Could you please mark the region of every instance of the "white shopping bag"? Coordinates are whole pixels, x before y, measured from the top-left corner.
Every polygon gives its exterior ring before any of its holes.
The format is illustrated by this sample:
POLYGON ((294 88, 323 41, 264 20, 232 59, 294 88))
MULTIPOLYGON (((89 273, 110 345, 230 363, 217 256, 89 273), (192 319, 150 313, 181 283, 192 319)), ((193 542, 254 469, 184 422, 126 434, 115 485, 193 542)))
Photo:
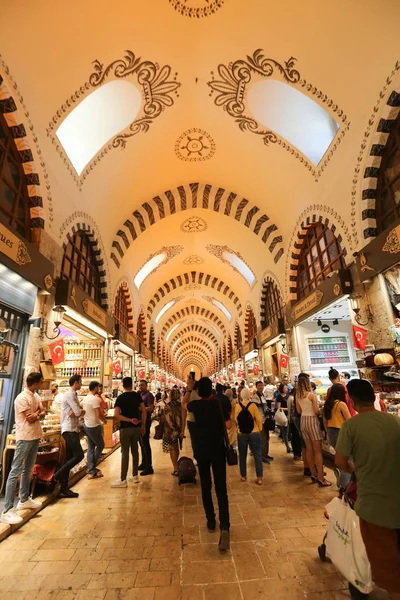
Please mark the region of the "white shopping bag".
POLYGON ((288 420, 285 413, 282 409, 278 409, 275 414, 274 416, 276 424, 279 426, 281 426, 286 427, 288 424, 288 420))
POLYGON ((332 562, 346 579, 349 582, 360 591, 366 594, 372 592, 373 588, 370 565, 360 530, 359 519, 354 510, 353 511, 344 499, 335 498, 326 506, 326 510, 329 516, 329 522, 328 533, 326 541, 326 556, 330 558, 332 562))

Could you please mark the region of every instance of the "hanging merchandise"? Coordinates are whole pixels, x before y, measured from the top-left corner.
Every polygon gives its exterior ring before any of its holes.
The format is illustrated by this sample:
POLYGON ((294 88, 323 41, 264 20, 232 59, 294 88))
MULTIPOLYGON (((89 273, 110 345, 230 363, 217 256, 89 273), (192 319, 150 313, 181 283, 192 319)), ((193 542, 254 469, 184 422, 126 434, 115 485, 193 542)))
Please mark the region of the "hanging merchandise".
POLYGON ((366 349, 367 341, 367 330, 358 326, 353 325, 353 339, 354 347, 361 350, 365 350, 366 349))
POLYGON ((280 367, 283 369, 287 369, 289 364, 289 356, 285 355, 286 354, 281 354, 280 357, 280 367))
POLYGON ((61 339, 55 342, 54 342, 48 346, 51 358, 53 365, 57 365, 64 362, 65 358, 65 352, 64 341, 65 340, 61 339))

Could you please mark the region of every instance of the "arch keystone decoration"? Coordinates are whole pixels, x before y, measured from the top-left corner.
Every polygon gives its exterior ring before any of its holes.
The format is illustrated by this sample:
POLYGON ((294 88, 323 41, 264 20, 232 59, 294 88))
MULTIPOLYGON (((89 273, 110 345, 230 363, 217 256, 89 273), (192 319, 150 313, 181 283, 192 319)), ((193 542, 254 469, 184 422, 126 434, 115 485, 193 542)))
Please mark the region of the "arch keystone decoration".
POLYGON ((279 261, 283 254, 283 248, 282 237, 279 233, 278 228, 260 208, 244 198, 223 188, 218 188, 210 184, 191 183, 166 192, 144 203, 134 211, 117 233, 112 244, 111 257, 118 269, 121 261, 127 251, 138 236, 156 223, 169 216, 183 211, 200 208, 213 211, 223 215, 232 217, 251 231, 267 246, 275 263, 279 261))

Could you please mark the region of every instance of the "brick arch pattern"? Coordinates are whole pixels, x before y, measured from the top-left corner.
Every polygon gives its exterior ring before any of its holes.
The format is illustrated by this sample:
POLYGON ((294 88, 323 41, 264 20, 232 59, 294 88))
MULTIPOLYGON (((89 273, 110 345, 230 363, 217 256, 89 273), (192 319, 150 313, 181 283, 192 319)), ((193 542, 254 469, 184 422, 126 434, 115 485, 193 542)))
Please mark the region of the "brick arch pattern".
POLYGON ((245 342, 246 343, 250 341, 250 335, 252 340, 254 336, 250 334, 254 330, 254 324, 256 330, 256 318, 253 309, 249 304, 246 308, 244 328, 244 332, 245 342))
POLYGON ((22 116, 12 95, 4 79, 0 72, 0 111, 3 115, 16 146, 26 178, 26 182, 29 200, 30 222, 31 229, 44 229, 45 223, 44 217, 43 200, 40 189, 40 178, 22 116))
POLYGON ((203 326, 195 324, 187 325, 183 330, 180 330, 174 335, 172 339, 169 343, 170 347, 172 347, 176 340, 182 336, 189 332, 198 333, 209 339, 218 347, 218 341, 216 337, 210 330, 203 326))
POLYGON ((192 284, 196 284, 210 287, 224 295, 231 300, 237 309, 239 318, 244 313, 239 299, 229 286, 225 284, 222 280, 207 273, 192 271, 177 276, 164 283, 153 296, 149 302, 147 310, 147 315, 150 320, 152 314, 155 309, 157 304, 171 292, 183 286, 192 284))
POLYGON ((302 221, 298 229, 296 237, 290 257, 289 282, 289 298, 292 302, 297 300, 297 275, 299 259, 303 243, 309 227, 315 223, 321 222, 332 231, 341 247, 343 254, 344 261, 349 254, 346 246, 346 242, 343 238, 336 225, 332 220, 322 215, 315 214, 311 214, 302 221))
POLYGON ((143 310, 141 310, 138 318, 137 325, 137 334, 138 336, 143 342, 146 346, 147 340, 147 333, 145 316, 143 310))
POLYGON ((384 107, 380 118, 373 135, 362 180, 362 214, 363 236, 365 240, 376 237, 378 231, 376 217, 377 185, 380 173, 380 166, 385 147, 394 124, 400 112, 400 80, 394 90, 392 90, 384 107))
POLYGON ((233 353, 233 349, 232 338, 230 334, 229 334, 227 338, 227 357, 231 357, 233 353))
POLYGON ((190 359, 190 356, 196 356, 201 357, 208 363, 212 355, 205 350, 198 346, 193 345, 192 347, 189 347, 181 351, 179 355, 175 357, 175 361, 178 363, 186 357, 190 359))
POLYGON ((143 204, 131 214, 117 233, 112 245, 111 257, 118 269, 126 251, 139 235, 156 223, 165 218, 178 212, 199 208, 211 210, 233 218, 242 224, 255 234, 268 248, 276 264, 284 253, 282 239, 277 227, 261 209, 246 199, 224 189, 208 184, 193 183, 180 186, 174 190, 169 190, 143 204))
POLYGON ((162 357, 162 347, 160 338, 158 336, 157 343, 157 348, 156 352, 158 357, 161 359, 162 357))
POLYGON ((123 291, 125 298, 127 310, 128 318, 128 328, 131 333, 134 333, 134 319, 133 306, 130 292, 128 284, 125 280, 118 287, 115 298, 117 296, 120 289, 123 291))
POLYGON ((104 309, 108 310, 109 306, 109 289, 106 272, 105 264, 105 259, 95 231, 91 225, 81 222, 83 223, 75 223, 68 232, 67 232, 63 242, 63 247, 64 253, 69 241, 70 241, 74 234, 80 231, 84 232, 90 240, 96 258, 99 271, 102 303, 104 309))
POLYGON ((156 347, 155 346, 155 336, 154 329, 153 325, 150 329, 149 336, 149 347, 152 352, 155 352, 156 347))
POLYGON ((239 324, 237 323, 236 322, 234 333, 234 340, 235 348, 238 349, 242 346, 242 336, 239 324))
POLYGON ((274 275, 269 273, 264 275, 261 288, 260 300, 259 311, 260 321, 262 325, 266 321, 265 308, 266 299, 271 283, 278 292, 282 306, 283 308, 284 302, 284 297, 280 286, 274 275))
POLYGON ((182 347, 191 342, 196 342, 202 345, 203 345, 211 351, 215 351, 215 346, 209 342, 207 341, 202 337, 192 335, 188 335, 181 340, 174 349, 174 354, 176 353, 178 349, 182 347))
POLYGON ((182 371, 188 366, 191 364, 193 364, 199 368, 200 372, 204 371, 208 373, 209 367, 209 365, 202 361, 198 358, 193 358, 191 359, 187 358, 182 363, 178 364, 182 371))
POLYGON ((168 331, 177 321, 182 319, 187 316, 191 316, 195 317, 197 315, 205 318, 210 320, 215 323, 224 335, 226 334, 226 328, 223 322, 211 311, 207 309, 196 306, 188 306, 178 311, 173 315, 170 318, 165 324, 162 330, 161 336, 164 338, 168 332, 168 331))

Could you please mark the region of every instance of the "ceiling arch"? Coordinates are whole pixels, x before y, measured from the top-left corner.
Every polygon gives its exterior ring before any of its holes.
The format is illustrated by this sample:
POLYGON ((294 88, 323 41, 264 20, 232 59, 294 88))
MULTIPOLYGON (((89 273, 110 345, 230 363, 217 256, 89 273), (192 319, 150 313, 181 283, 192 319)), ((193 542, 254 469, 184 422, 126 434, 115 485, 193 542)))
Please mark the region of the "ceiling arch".
MULTIPOLYGON (((172 339, 167 341, 171 348, 176 340, 183 336, 187 333, 191 332, 200 334, 212 341, 215 346, 219 346, 218 340, 216 337, 209 329, 198 324, 192 324, 187 326, 182 329, 177 328, 174 332, 172 339)), ((183 327, 185 322, 180 325, 183 327)))
POLYGON ((202 337, 192 335, 188 335, 180 340, 175 347, 171 346, 171 350, 169 350, 175 354, 182 347, 189 343, 194 342, 204 345, 207 349, 211 352, 218 350, 218 346, 216 347, 212 345, 212 344, 208 342, 202 337))
POLYGON ((173 190, 168 190, 145 203, 133 211, 130 217, 126 220, 118 231, 112 243, 113 250, 111 254, 112 259, 118 268, 127 250, 140 234, 160 220, 178 212, 197 208, 208 209, 233 218, 242 224, 260 238, 267 246, 276 264, 283 255, 283 239, 276 224, 271 222, 268 216, 257 206, 246 199, 221 187, 217 187, 210 184, 192 183, 186 185, 182 185, 173 190))
POLYGON ((217 316, 211 311, 204 308, 200 308, 199 306, 190 306, 177 311, 175 314, 170 317, 163 327, 161 333, 161 337, 163 340, 168 332, 169 328, 173 326, 177 321, 187 316, 191 316, 195 317, 196 315, 204 318, 209 319, 216 324, 223 334, 226 335, 226 328, 224 324, 218 316, 217 316))
POLYGON ((229 286, 224 283, 221 279, 213 275, 197 271, 190 271, 177 276, 171 279, 160 286, 155 294, 153 295, 148 304, 147 313, 148 318, 150 319, 154 310, 159 302, 172 291, 181 287, 192 286, 192 289, 196 289, 196 286, 207 286, 216 290, 231 300, 237 309, 238 317, 241 317, 243 313, 242 305, 238 297, 229 286))
POLYGON ((175 361, 179 363, 185 356, 192 355, 202 356, 205 359, 206 363, 209 363, 213 355, 200 346, 192 344, 180 349, 174 358, 175 361))

